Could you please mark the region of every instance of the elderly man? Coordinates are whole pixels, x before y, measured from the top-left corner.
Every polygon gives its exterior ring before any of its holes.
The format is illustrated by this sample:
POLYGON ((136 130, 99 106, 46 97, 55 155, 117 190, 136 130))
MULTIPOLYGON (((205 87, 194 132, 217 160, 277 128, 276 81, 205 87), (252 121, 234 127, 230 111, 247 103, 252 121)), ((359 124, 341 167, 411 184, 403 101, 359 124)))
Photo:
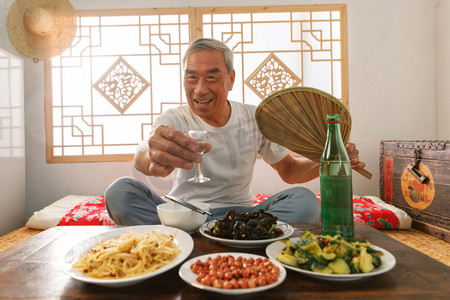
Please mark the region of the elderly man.
MULTIPOLYGON (((239 213, 250 212, 262 209, 276 216, 283 222, 317 222, 320 218, 320 203, 312 192, 305 188, 295 187, 275 194, 258 206, 252 207, 253 196, 249 189, 258 153, 265 162, 271 165, 286 183, 304 183, 319 176, 319 164, 308 159, 291 157, 288 149, 269 141, 259 132, 255 119, 256 107, 228 100, 228 93, 233 87, 235 79, 235 71, 233 67, 233 53, 224 43, 211 39, 198 39, 189 46, 183 60, 184 70, 184 86, 188 104, 169 110, 156 119, 148 139, 141 143, 135 155, 135 167, 145 175, 163 177, 173 174, 173 187, 169 194, 183 199, 209 202, 213 216, 208 219, 223 218, 230 209, 239 213), (208 130, 208 142, 204 157, 197 153, 197 142, 186 134, 191 130, 208 130), (205 183, 197 183, 187 180, 194 175, 193 165, 201 161, 204 174, 212 180, 205 183)), ((156 205, 166 202, 145 185, 134 178, 124 177, 118 179, 109 186, 105 193, 106 206, 111 217, 116 223, 124 225, 159 224, 156 205)), ((347 144, 347 150, 354 169, 363 168, 365 164, 359 161, 358 152, 354 144, 347 144)))

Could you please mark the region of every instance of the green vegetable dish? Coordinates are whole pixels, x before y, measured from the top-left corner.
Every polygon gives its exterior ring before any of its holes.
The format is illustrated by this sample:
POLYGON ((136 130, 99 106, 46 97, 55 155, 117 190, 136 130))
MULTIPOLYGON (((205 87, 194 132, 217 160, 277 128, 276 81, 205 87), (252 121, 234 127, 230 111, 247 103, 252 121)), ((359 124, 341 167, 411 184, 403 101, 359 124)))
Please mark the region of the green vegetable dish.
POLYGON ((282 263, 293 267, 297 267, 304 270, 327 274, 349 274, 368 273, 375 269, 380 267, 382 263, 381 258, 382 252, 371 248, 371 244, 365 240, 350 239, 342 237, 339 235, 334 236, 324 235, 315 235, 306 230, 302 237, 294 243, 289 240, 283 240, 286 245, 276 259, 282 263))

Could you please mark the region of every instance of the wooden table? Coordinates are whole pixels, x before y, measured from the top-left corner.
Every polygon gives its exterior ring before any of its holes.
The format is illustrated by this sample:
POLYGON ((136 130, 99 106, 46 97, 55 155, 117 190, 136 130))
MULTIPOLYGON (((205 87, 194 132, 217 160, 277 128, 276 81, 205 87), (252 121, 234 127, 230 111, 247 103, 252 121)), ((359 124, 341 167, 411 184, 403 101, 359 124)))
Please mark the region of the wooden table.
MULTIPOLYGON (((64 251, 74 244, 92 235, 116 228, 105 226, 69 226, 51 228, 28 239, 23 242, 0 253, 0 298, 16 298, 67 299, 73 298, 82 299, 206 299, 226 299, 231 297, 197 289, 185 283, 178 275, 178 267, 160 275, 133 286, 122 288, 109 288, 83 283, 72 279, 59 269, 58 262, 64 251)), ((254 299, 324 299, 337 298, 352 299, 356 298, 369 299, 446 299, 450 293, 450 268, 443 264, 409 247, 366 225, 357 224, 355 229, 357 238, 363 238, 389 251, 396 257, 397 263, 392 271, 377 276, 351 282, 337 282, 314 279, 287 269, 287 278, 282 284, 275 288, 267 291, 240 296, 237 298, 254 299)), ((265 248, 253 249, 240 249, 223 246, 205 238, 198 233, 192 235, 195 245, 190 258, 210 253, 237 251, 265 255, 265 248)), ((320 235, 320 224, 291 224, 295 229, 294 236, 300 236, 305 229, 320 235)))

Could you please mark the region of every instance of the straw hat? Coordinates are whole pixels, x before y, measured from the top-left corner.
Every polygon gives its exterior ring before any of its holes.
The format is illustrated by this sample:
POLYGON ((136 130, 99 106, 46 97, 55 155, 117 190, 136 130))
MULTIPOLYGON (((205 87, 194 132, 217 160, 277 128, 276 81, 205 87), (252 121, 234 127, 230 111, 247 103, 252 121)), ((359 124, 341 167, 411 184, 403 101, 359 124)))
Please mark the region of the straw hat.
POLYGON ((71 45, 77 29, 77 20, 75 11, 69 1, 65 0, 16 0, 10 8, 7 20, 7 27, 10 40, 14 47, 20 52, 29 57, 37 59, 46 59, 60 54, 71 45))

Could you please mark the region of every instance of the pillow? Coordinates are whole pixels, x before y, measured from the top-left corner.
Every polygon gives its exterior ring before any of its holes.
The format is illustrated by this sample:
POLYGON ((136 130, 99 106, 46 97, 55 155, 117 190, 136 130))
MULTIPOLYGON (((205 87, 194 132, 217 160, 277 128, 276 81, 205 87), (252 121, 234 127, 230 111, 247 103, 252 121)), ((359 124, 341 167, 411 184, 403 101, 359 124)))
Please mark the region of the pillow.
MULTIPOLYGON (((104 196, 76 196, 70 195, 59 200, 44 209, 34 213, 26 225, 28 228, 45 229, 55 226, 76 225, 116 225, 107 212, 104 201, 104 196)), ((363 223, 368 225, 377 229, 407 229, 411 228, 412 219, 402 210, 384 202, 380 198, 372 196, 353 196, 353 202, 354 208, 353 212, 355 222, 363 223)), ((255 194, 254 205, 257 205, 267 200, 272 194, 255 194)), ((318 198, 320 202, 320 195, 317 194, 318 198)))
MULTIPOLYGON (((360 198, 365 199, 367 200, 365 201, 371 201, 376 205, 381 207, 384 211, 384 212, 388 211, 394 214, 399 220, 399 225, 397 229, 410 229, 412 224, 412 219, 406 212, 399 208, 385 202, 381 199, 377 197, 373 196, 365 196, 360 198)), ((382 228, 385 229, 395 229, 393 228, 382 228)))
POLYGON ((69 212, 78 204, 89 196, 69 195, 65 197, 58 200, 46 207, 38 211, 34 212, 27 222, 25 226, 32 229, 39 229, 44 230, 57 225, 60 220, 62 216, 69 212))
POLYGON ((255 194, 255 198, 253 204, 253 206, 259 205, 260 204, 268 199, 271 195, 272 194, 255 194))
MULTIPOLYGON (((411 228, 412 219, 402 210, 392 205, 386 203, 379 198, 372 196, 368 196, 362 197, 354 195, 353 198, 353 213, 355 222, 366 224, 377 229, 407 229, 411 228)), ((263 202, 269 198, 272 194, 256 194, 255 197, 254 205, 257 205, 263 202)), ((320 194, 316 194, 316 195, 320 202, 320 194)))
POLYGON ((95 196, 82 201, 66 214, 62 218, 58 223, 58 226, 73 225, 77 226, 82 225, 108 225, 113 226, 117 224, 109 217, 106 208, 104 198, 104 196, 95 196))

